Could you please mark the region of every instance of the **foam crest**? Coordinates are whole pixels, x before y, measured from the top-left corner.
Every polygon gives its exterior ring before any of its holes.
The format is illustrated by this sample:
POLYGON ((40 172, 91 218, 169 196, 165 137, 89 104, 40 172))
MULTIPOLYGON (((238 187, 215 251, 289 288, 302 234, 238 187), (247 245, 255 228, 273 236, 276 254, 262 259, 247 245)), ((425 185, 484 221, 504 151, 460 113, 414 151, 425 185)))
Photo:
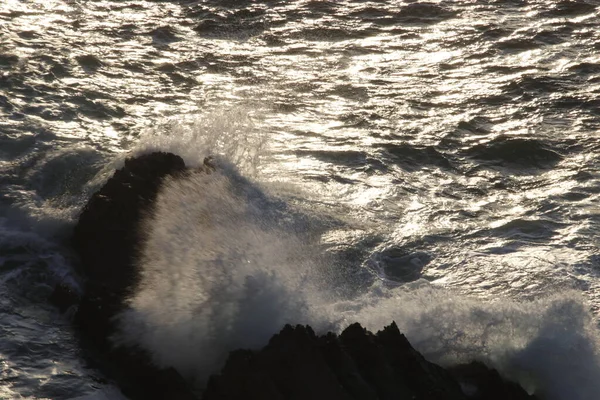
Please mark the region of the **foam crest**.
POLYGON ((133 156, 155 151, 165 151, 174 153, 182 157, 187 165, 192 167, 201 165, 204 159, 208 156, 221 155, 246 173, 254 173, 259 163, 259 159, 267 144, 269 136, 262 129, 256 129, 254 121, 258 110, 242 105, 225 109, 221 108, 188 118, 182 117, 168 121, 161 125, 145 132, 141 139, 132 150, 133 156))

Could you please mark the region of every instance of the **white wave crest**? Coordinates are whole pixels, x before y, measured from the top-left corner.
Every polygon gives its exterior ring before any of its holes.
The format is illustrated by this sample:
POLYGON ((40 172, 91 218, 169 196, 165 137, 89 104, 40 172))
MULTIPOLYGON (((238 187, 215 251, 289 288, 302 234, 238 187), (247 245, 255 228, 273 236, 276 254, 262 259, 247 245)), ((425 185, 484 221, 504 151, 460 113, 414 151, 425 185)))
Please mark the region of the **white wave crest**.
POLYGON ((255 173, 260 161, 260 158, 268 143, 269 136, 264 130, 255 128, 255 120, 259 118, 257 109, 239 104, 234 107, 227 109, 220 108, 187 118, 182 116, 169 120, 145 132, 141 138, 132 149, 131 155, 137 155, 157 151, 165 151, 177 154, 183 158, 187 166, 194 167, 201 165, 204 159, 208 156, 220 155, 236 165, 240 170, 251 174, 255 173))

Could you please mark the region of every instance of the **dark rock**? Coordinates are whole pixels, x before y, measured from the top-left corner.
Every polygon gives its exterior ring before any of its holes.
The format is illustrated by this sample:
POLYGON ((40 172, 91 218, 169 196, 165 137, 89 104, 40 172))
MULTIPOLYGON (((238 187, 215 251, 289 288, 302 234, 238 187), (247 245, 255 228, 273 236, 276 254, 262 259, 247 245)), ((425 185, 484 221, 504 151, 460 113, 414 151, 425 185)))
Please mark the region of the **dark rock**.
POLYGON ((497 371, 486 367, 482 362, 472 362, 471 363, 454 367, 450 369, 451 373, 461 384, 470 395, 469 398, 475 400, 494 400, 517 399, 534 399, 534 396, 525 396, 522 388, 515 383, 503 379, 497 371))
POLYGON ((350 399, 339 384, 335 375, 329 366, 321 352, 318 339, 310 327, 298 326, 294 328, 288 325, 279 334, 273 336, 266 347, 258 353, 242 350, 233 352, 226 363, 221 376, 214 377, 209 383, 203 399, 229 398, 234 399, 240 398, 259 399, 314 399, 319 398, 342 399, 350 399))
POLYGON ((203 400, 224 399, 232 400, 239 399, 281 400, 288 399, 365 399, 428 400, 507 399, 516 400, 535 399, 516 384, 504 381, 496 371, 489 369, 482 364, 466 366, 453 370, 454 374, 426 360, 410 344, 404 335, 400 334, 397 325, 393 323, 376 334, 372 334, 358 324, 351 325, 338 336, 332 333, 317 337, 309 326, 286 327, 271 339, 268 345, 260 351, 238 350, 231 353, 221 374, 211 376, 203 400), (471 393, 464 393, 460 384, 477 389, 471 393))
POLYGON ((113 316, 121 310, 123 299, 137 282, 136 251, 141 240, 139 224, 158 194, 161 183, 166 176, 180 174, 185 170, 185 164, 180 157, 167 153, 153 153, 125 161, 124 167, 116 171, 103 187, 93 195, 84 208, 74 229, 72 240, 72 244, 80 259, 79 272, 87 281, 85 293, 75 317, 76 322, 87 336, 103 346, 107 346, 108 337, 114 332, 113 316))
MULTIPOLYGON (((93 195, 83 210, 73 231, 72 244, 80 259, 77 271, 86 279, 85 290, 74 318, 80 333, 82 343, 90 355, 103 371, 118 381, 124 393, 132 399, 164 399, 185 400, 194 398, 181 376, 173 369, 161 369, 154 366, 146 353, 138 349, 113 347, 109 340, 116 330, 114 317, 123 309, 123 301, 139 280, 136 264, 137 249, 142 240, 140 225, 144 215, 149 212, 165 177, 182 174, 186 167, 181 157, 167 153, 153 153, 124 161, 124 168, 118 169, 102 188, 93 195)), ((66 290, 58 287, 53 296, 60 305, 69 303, 70 297, 66 290)))
POLYGON ((169 175, 181 174, 185 169, 185 164, 180 157, 167 153, 153 153, 132 159, 127 159, 123 168, 117 170, 102 188, 92 196, 83 210, 73 231, 72 245, 80 257, 79 272, 95 286, 100 287, 118 296, 123 296, 135 283, 137 273, 135 267, 136 250, 140 240, 139 223, 154 201, 164 178, 169 175))
POLYGON ((57 307, 58 307, 61 312, 65 312, 68 308, 78 303, 80 299, 79 293, 76 292, 72 287, 68 285, 63 283, 59 283, 54 289, 52 293, 49 298, 49 301, 57 307))

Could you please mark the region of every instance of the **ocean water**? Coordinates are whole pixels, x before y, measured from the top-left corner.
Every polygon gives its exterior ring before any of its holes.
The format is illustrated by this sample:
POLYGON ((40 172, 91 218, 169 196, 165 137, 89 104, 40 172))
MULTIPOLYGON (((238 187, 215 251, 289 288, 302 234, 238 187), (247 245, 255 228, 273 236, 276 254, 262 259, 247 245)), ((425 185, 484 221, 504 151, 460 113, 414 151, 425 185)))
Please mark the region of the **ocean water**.
POLYGON ((0 4, 0 376, 0 399, 123 400, 119 390, 86 360, 70 327, 71 310, 62 316, 47 300, 58 281, 82 291, 83 284, 72 268, 77 261, 68 246, 70 232, 84 203, 129 156, 160 149, 181 155, 191 167, 212 155, 218 172, 165 184, 154 213, 143 222, 148 235, 139 262, 143 272, 140 286, 128 302, 115 343, 135 343, 147 349, 157 364, 174 366, 200 390, 208 375, 217 371, 230 350, 241 347, 259 348, 286 323, 310 323, 318 332, 338 331, 356 320, 374 331, 395 320, 414 346, 430 360, 447 365, 479 359, 547 400, 580 400, 600 398, 600 171, 600 4, 596 0, 320 1, 279 1, 3 0, 0 4))

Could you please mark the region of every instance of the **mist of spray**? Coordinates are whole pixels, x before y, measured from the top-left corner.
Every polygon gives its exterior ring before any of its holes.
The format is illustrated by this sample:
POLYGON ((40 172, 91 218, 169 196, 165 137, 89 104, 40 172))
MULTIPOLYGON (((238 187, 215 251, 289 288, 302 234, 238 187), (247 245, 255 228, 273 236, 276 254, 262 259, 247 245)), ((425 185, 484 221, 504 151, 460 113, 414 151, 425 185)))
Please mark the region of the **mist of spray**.
POLYGON ((278 219, 263 210, 271 206, 256 188, 223 165, 219 165, 218 171, 208 174, 201 172, 188 178, 168 182, 160 194, 152 217, 147 220, 144 229, 148 236, 140 262, 143 270, 140 287, 129 301, 130 309, 121 316, 123 333, 116 338, 118 343, 138 343, 151 351, 157 364, 176 366, 185 376, 202 382, 208 374, 217 371, 230 350, 237 348, 256 348, 265 344, 270 336, 287 323, 308 323, 316 320, 308 306, 311 288, 309 278, 312 268, 309 259, 303 257, 306 251, 305 245, 301 240, 278 227, 278 219))
POLYGON ((188 167, 195 167, 201 165, 205 157, 219 155, 234 165, 246 174, 254 174, 260 161, 260 157, 268 145, 269 135, 255 126, 255 120, 260 119, 257 115, 258 111, 253 108, 240 105, 227 109, 218 109, 190 118, 181 117, 164 123, 145 132, 140 140, 132 150, 131 155, 137 155, 154 151, 165 151, 174 153, 182 157, 188 167))
POLYGON ((429 360, 445 366, 451 366, 476 360, 496 369, 505 377, 520 383, 528 391, 548 400, 585 399, 595 398, 600 391, 600 383, 595 377, 600 375, 600 335, 597 327, 582 296, 574 292, 565 292, 534 301, 499 299, 493 302, 485 301, 456 293, 451 290, 435 287, 424 281, 418 281, 411 284, 390 289, 377 282, 369 292, 350 301, 340 302, 332 306, 335 315, 343 316, 341 328, 349 323, 358 321, 371 330, 376 331, 394 320, 413 345, 418 350, 429 360))

